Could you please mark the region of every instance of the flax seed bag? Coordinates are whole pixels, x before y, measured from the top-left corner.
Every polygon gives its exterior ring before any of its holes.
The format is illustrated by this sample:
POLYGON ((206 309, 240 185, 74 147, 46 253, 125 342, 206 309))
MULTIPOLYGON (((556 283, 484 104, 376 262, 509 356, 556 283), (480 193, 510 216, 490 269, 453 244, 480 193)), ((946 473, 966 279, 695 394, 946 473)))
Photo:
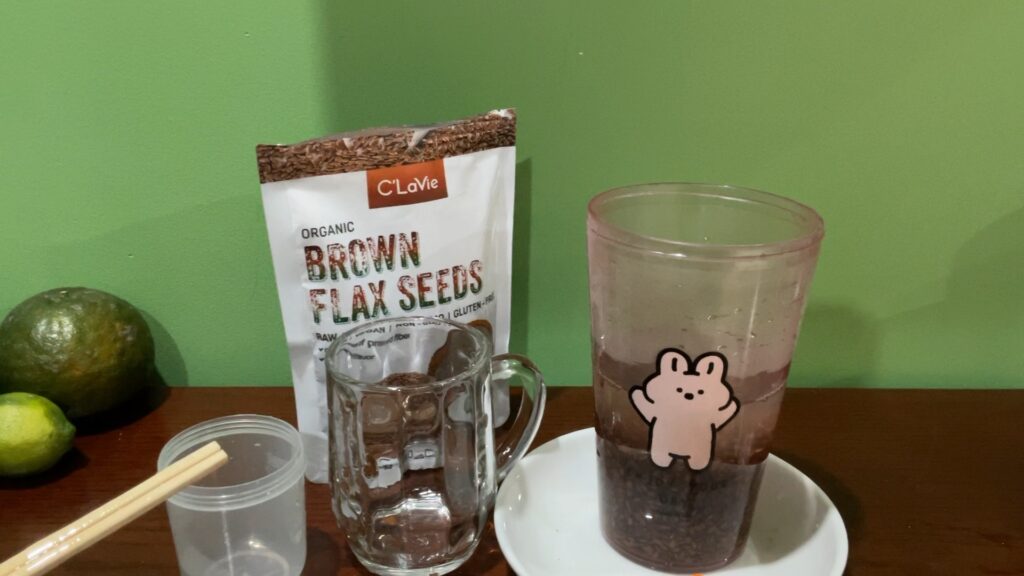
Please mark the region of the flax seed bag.
MULTIPOLYGON (((430 126, 368 129, 287 145, 256 146, 262 195, 281 309, 290 356, 299 427, 305 443, 308 479, 315 482, 327 482, 327 394, 323 359, 328 346, 340 334, 364 322, 390 316, 420 315, 441 317, 475 325, 492 334, 496 354, 507 351, 511 289, 511 261, 515 155, 515 112, 508 108, 461 120, 430 126)), ((501 425, 508 415, 507 389, 495 391, 495 425, 501 425)))

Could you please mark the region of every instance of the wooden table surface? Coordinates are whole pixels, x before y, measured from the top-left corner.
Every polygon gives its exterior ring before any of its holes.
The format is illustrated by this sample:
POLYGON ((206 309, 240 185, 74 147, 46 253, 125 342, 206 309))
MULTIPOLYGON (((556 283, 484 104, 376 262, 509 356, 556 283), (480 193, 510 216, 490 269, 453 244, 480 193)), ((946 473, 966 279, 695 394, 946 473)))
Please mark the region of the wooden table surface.
MULTIPOLYGON (((846 576, 905 575, 1024 575, 1024 391, 904 391, 791 389, 787 394, 773 451, 802 470, 824 489, 842 513, 850 536, 850 556, 846 576)), ((245 412, 269 414, 294 422, 293 396, 290 388, 177 388, 163 391, 159 406, 105 431, 86 431, 75 440, 75 450, 46 475, 28 480, 0 480, 0 558, 4 558, 154 473, 159 448, 173 435, 189 425, 218 416, 245 412)), ((166 515, 161 506, 63 565, 54 573, 85 575, 128 574, 136 576, 178 573, 166 515)), ((308 558, 304 575, 367 574, 348 551, 330 510, 327 486, 307 484, 308 558)), ((534 446, 565 433, 592 425, 592 394, 589 388, 552 389, 545 419, 534 446)), ((490 527, 480 548, 457 575, 511 575, 490 527)))

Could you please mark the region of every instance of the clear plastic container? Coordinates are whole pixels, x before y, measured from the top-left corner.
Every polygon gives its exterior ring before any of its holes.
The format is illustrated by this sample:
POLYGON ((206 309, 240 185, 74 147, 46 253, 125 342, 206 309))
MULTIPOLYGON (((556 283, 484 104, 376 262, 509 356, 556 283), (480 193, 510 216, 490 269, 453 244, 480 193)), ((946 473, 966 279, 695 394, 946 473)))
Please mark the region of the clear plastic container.
POLYGON ((303 448, 298 432, 286 422, 272 417, 257 415, 235 415, 207 421, 188 428, 174 437, 163 447, 158 459, 158 469, 162 470, 170 464, 211 441, 217 441, 230 458, 228 463, 196 484, 183 490, 168 500, 167 507, 181 574, 189 576, 298 576, 305 563, 306 545, 303 448))

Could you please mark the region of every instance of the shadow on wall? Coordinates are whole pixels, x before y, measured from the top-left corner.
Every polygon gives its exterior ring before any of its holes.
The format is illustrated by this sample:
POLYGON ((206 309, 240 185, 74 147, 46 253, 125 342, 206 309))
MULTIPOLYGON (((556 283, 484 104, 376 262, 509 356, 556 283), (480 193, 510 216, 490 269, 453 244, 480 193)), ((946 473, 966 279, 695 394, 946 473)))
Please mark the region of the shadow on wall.
POLYGON ((865 387, 874 376, 878 353, 878 330, 869 317, 852 306, 832 303, 808 303, 802 323, 794 361, 795 378, 789 380, 801 385, 817 387, 865 387))
POLYGON ((884 385, 907 388, 928 387, 959 388, 1024 388, 1024 354, 1020 354, 1020 340, 1024 332, 1024 226, 1024 207, 1004 215, 975 234, 954 255, 942 300, 876 321, 851 306, 832 303, 809 304, 799 339, 792 382, 800 385, 830 387, 856 387, 884 385))
POLYGON ((528 350, 529 285, 530 275, 529 269, 532 207, 532 159, 528 158, 516 163, 516 184, 514 216, 512 276, 511 331, 510 352, 526 354, 528 350))
POLYGON ((345 57, 343 46, 345 39, 343 32, 346 20, 344 13, 345 8, 342 3, 331 0, 320 0, 319 39, 323 49, 322 84, 325 88, 325 99, 322 104, 325 133, 347 131, 370 127, 361 125, 352 125, 352 120, 345 117, 345 112, 348 103, 344 100, 348 89, 352 89, 349 79, 345 77, 343 62, 345 57))
POLYGON ((88 285, 121 296, 141 309, 154 337, 158 375, 169 386, 194 385, 197 374, 203 374, 203 385, 244 383, 257 385, 289 383, 286 348, 258 193, 223 198, 161 216, 139 220, 92 237, 77 239, 46 247, 64 258, 58 275, 44 261, 27 263, 23 273, 60 285, 88 285))
MULTIPOLYGON (((1001 217, 979 231, 958 250, 953 260, 944 298, 938 302, 884 319, 881 325, 887 338, 892 340, 894 353, 914 353, 922 380, 908 383, 909 386, 927 386, 996 388, 1024 386, 1024 355, 1019 351, 1024 331, 1024 207, 1001 217), (926 349, 916 342, 933 345, 937 338, 942 344, 940 349, 926 349)), ((889 366, 895 366, 901 359, 887 358, 889 366)))
POLYGON ((150 328, 155 344, 158 379, 165 385, 188 387, 188 372, 184 359, 176 342, 165 326, 152 315, 147 312, 143 311, 143 315, 150 328))

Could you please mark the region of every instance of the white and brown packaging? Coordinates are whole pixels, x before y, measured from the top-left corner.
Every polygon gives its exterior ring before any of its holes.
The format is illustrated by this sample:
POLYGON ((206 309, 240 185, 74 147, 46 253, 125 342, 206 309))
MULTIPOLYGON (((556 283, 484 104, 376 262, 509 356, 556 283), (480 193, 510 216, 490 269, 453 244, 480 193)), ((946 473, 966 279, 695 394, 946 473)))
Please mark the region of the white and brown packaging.
MULTIPOLYGON (((515 112, 509 108, 457 121, 422 127, 380 128, 335 135, 290 145, 259 145, 257 151, 264 209, 291 364, 299 427, 306 448, 307 476, 313 482, 326 482, 328 422, 323 353, 338 335, 366 321, 392 316, 437 316, 490 329, 497 354, 508 350, 515 159, 515 112)), ((507 390, 495 390, 495 426, 507 418, 507 390)))

